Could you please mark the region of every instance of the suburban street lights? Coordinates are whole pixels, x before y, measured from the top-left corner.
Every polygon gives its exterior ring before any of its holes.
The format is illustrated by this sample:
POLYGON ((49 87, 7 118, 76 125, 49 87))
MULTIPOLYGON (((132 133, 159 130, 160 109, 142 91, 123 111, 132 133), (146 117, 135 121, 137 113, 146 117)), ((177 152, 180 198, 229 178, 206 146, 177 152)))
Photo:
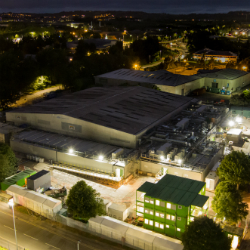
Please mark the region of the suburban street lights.
POLYGON ((16 231, 15 222, 14 207, 14 202, 13 198, 11 199, 10 199, 8 203, 10 207, 11 206, 12 207, 13 215, 13 219, 14 229, 15 235, 16 245, 16 249, 18 250, 17 236, 16 231))

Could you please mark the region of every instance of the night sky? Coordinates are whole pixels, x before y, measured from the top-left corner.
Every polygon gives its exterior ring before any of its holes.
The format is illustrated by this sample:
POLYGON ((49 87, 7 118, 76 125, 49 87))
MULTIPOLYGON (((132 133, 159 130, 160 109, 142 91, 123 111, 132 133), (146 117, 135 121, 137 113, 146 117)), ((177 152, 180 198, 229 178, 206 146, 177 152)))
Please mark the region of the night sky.
POLYGON ((63 11, 86 10, 129 10, 138 11, 167 13, 171 14, 190 13, 225 13, 231 11, 235 11, 239 10, 244 11, 250 11, 250 0, 176 0, 0 0, 0 12, 25 12, 46 13, 50 13, 63 11))

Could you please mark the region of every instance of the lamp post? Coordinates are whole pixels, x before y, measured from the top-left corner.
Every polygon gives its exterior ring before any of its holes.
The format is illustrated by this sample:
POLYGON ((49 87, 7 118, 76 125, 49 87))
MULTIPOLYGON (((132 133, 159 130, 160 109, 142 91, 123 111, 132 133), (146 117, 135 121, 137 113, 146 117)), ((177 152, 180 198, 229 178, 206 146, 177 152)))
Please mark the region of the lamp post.
POLYGON ((14 207, 14 202, 13 198, 11 199, 10 199, 8 203, 10 207, 11 206, 12 207, 13 215, 13 219, 14 229, 15 235, 16 245, 16 249, 18 250, 17 236, 16 231, 15 222, 14 207))
POLYGON ((80 250, 80 248, 79 248, 81 240, 78 240, 77 245, 77 250, 80 250))

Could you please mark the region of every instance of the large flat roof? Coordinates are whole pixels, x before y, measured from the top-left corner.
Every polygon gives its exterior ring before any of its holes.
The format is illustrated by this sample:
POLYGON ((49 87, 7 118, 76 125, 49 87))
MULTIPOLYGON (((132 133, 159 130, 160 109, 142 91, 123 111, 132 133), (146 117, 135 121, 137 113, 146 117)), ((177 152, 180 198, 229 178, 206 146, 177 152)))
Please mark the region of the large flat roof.
MULTIPOLYGON (((101 154, 104 156, 110 155, 113 152, 120 148, 119 146, 115 146, 107 144, 95 142, 83 139, 81 139, 60 134, 37 130, 26 130, 14 135, 14 139, 22 141, 27 143, 34 144, 44 147, 68 152, 71 147, 75 151, 81 153, 86 153, 86 156, 97 155, 101 154)), ((123 156, 132 151, 131 149, 124 149, 123 156)))
POLYGON ((175 74, 165 70, 151 71, 144 71, 128 69, 121 69, 114 71, 100 75, 97 77, 106 78, 124 80, 130 81, 134 81, 139 83, 142 82, 150 84, 154 84, 170 86, 176 86, 181 85, 185 83, 193 81, 200 78, 200 76, 194 75, 190 76, 175 74))
POLYGON ((142 131, 159 120, 170 114, 179 108, 195 99, 193 98, 172 94, 138 86, 134 87, 103 88, 97 87, 88 89, 39 103, 34 105, 21 108, 9 111, 15 113, 50 114, 63 115, 90 122, 96 124, 132 134, 136 134, 142 131))
POLYGON ((186 206, 194 205, 195 206, 201 207, 205 204, 209 197, 198 194, 205 184, 205 182, 190 179, 182 177, 167 174, 156 184, 147 182, 142 185, 137 191, 145 192, 147 197, 148 196, 181 205, 186 206))
POLYGON ((247 72, 239 70, 227 68, 228 69, 223 69, 215 72, 214 70, 211 70, 211 72, 207 71, 207 73, 203 74, 198 74, 201 78, 205 77, 209 78, 220 79, 224 79, 233 80, 248 74, 250 74, 249 72, 247 72))

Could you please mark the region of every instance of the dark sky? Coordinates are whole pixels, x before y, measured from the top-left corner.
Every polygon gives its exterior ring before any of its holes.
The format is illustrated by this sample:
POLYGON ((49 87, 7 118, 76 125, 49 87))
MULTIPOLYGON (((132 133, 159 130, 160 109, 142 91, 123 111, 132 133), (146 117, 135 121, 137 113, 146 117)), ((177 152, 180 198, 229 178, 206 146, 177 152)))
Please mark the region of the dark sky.
POLYGON ((76 10, 129 10, 138 11, 167 13, 171 14, 188 13, 222 13, 239 10, 246 11, 250 11, 250 0, 0 0, 0 12, 25 12, 48 13, 76 10))

